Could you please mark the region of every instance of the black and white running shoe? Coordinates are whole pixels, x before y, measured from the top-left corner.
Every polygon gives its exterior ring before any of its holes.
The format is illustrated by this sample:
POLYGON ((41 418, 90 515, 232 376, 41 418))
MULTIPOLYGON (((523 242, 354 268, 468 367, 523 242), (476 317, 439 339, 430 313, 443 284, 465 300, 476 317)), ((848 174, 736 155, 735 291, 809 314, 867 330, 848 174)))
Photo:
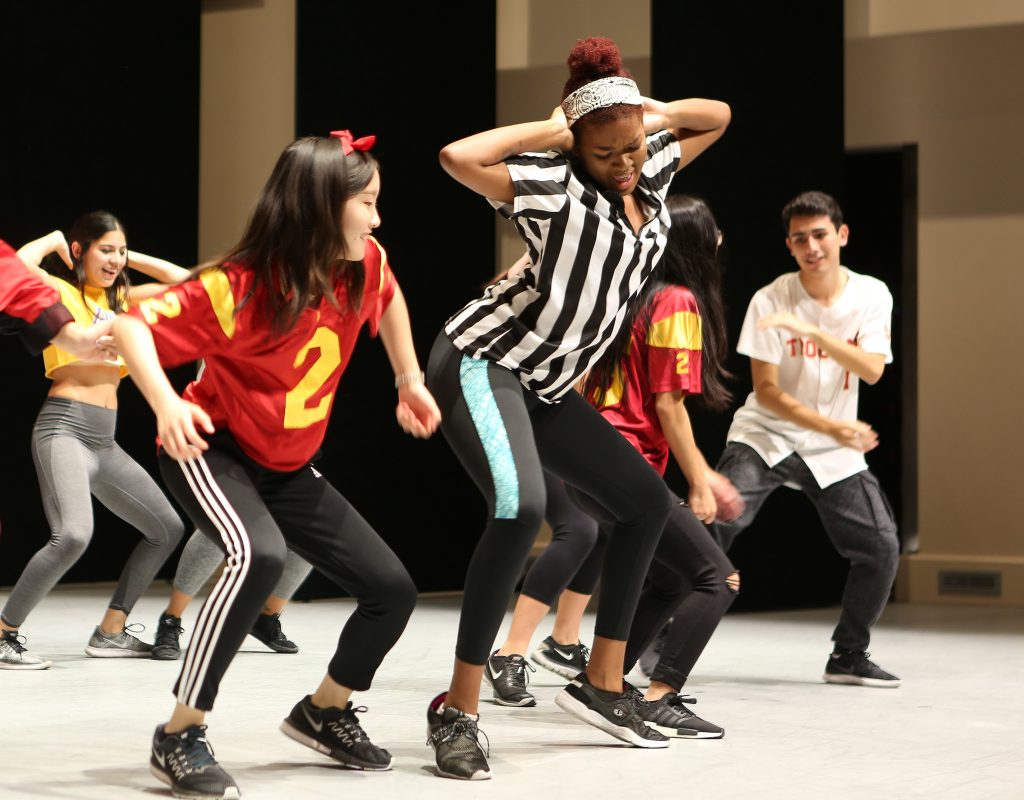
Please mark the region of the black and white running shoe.
POLYGON ((581 673, 556 696, 556 704, 567 712, 581 720, 602 730, 620 740, 641 748, 664 748, 669 746, 669 738, 648 726, 640 717, 637 707, 636 690, 627 684, 624 692, 601 691, 591 685, 585 673, 581 673))
POLYGON ((441 707, 448 693, 442 693, 431 702, 427 709, 428 732, 427 743, 434 747, 438 776, 463 780, 485 780, 493 777, 487 761, 489 754, 489 742, 486 748, 480 744, 480 737, 485 735, 478 727, 478 717, 474 718, 455 708, 441 707))
POLYGON ((543 640, 542 644, 530 654, 531 660, 549 670, 569 680, 573 679, 580 673, 585 671, 589 658, 589 649, 581 643, 566 645, 558 643, 550 636, 543 640))
POLYGON ((531 707, 536 705, 536 698, 526 690, 528 680, 527 670, 535 672, 522 655, 514 654, 505 657, 495 654, 489 657, 484 667, 484 678, 492 688, 495 702, 500 705, 518 707, 531 707))
POLYGON ((724 729, 698 717, 686 708, 685 704, 696 703, 696 699, 690 696, 682 696, 676 693, 670 693, 656 701, 647 701, 640 697, 637 702, 638 713, 642 720, 655 729, 670 737, 700 739, 717 739, 724 737, 724 729))
POLYGON ((373 744, 359 723, 356 713, 365 713, 368 709, 364 706, 354 707, 350 700, 344 709, 333 707, 320 709, 312 704, 311 697, 308 695, 297 703, 288 716, 280 725, 280 730, 294 740, 336 760, 348 768, 375 771, 391 770, 392 756, 388 751, 373 744))
POLYGON ((151 774, 170 788, 174 797, 189 800, 235 800, 241 796, 238 786, 228 773, 216 762, 212 748, 206 738, 206 725, 194 725, 181 732, 172 734, 165 733, 162 726, 158 726, 155 732, 151 749, 150 770, 151 774))
POLYGON ((900 686, 901 680, 869 660, 870 652, 848 650, 836 647, 827 662, 823 676, 823 680, 830 683, 867 686, 882 688, 894 688, 900 686))

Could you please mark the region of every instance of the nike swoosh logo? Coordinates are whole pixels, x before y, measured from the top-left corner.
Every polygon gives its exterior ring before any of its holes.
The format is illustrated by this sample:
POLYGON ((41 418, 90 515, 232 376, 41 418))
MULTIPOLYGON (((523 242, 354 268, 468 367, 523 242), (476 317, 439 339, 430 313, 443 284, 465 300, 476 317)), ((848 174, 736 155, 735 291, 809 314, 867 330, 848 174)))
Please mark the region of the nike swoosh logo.
POLYGON ((162 768, 166 767, 165 757, 162 753, 154 749, 153 754, 156 759, 162 768))
POLYGON ((504 671, 503 669, 496 672, 492 669, 494 668, 489 665, 487 665, 493 679, 498 679, 502 675, 504 671))
POLYGON ((318 733, 322 732, 323 723, 320 720, 319 722, 313 719, 305 708, 300 706, 301 711, 312 728, 318 733))
POLYGON ((561 650, 557 648, 553 648, 554 652, 563 658, 568 661, 572 661, 575 654, 571 652, 566 653, 561 650))

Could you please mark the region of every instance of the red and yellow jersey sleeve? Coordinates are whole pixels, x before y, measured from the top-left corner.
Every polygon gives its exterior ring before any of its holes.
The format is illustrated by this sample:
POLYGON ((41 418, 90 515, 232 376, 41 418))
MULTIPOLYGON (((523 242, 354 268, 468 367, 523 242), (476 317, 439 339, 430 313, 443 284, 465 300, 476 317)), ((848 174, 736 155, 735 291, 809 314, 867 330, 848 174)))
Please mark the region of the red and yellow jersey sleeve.
POLYGON ((193 279, 168 289, 164 294, 144 300, 130 312, 145 321, 150 327, 162 366, 171 367, 223 352, 236 336, 237 328, 236 310, 244 291, 242 285, 250 274, 238 268, 229 266, 225 268, 215 267, 205 270, 193 279))
POLYGON ((688 394, 697 394, 701 392, 702 323, 696 300, 689 290, 680 286, 670 286, 657 293, 654 297, 650 324, 645 337, 646 361, 650 393, 656 393, 680 390, 688 394))
POLYGON ((395 277, 390 267, 385 249, 374 237, 368 237, 366 252, 363 264, 367 272, 366 293, 375 297, 367 322, 371 336, 377 336, 380 321, 394 296, 397 286, 395 277))
POLYGON ((33 352, 40 352, 48 341, 57 334, 62 326, 72 321, 72 316, 59 302, 58 293, 37 276, 30 273, 13 249, 4 242, 0 240, 0 331, 22 334, 26 346, 33 352))

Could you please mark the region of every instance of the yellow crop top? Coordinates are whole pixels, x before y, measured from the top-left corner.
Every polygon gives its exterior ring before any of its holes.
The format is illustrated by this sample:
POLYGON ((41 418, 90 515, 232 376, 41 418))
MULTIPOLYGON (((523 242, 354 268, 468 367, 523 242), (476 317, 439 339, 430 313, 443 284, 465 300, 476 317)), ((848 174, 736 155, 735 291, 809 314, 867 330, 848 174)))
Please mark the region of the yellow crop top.
MULTIPOLYGON (((85 287, 84 297, 76 287, 62 279, 53 277, 60 295, 60 301, 71 313, 75 321, 84 327, 88 327, 100 321, 113 318, 115 314, 110 308, 104 290, 100 288, 85 287)), ((51 378, 53 370, 80 361, 77 357, 52 344, 43 351, 45 376, 51 378)), ((118 357, 116 365, 120 367, 120 377, 128 375, 128 369, 122 358, 118 357)))

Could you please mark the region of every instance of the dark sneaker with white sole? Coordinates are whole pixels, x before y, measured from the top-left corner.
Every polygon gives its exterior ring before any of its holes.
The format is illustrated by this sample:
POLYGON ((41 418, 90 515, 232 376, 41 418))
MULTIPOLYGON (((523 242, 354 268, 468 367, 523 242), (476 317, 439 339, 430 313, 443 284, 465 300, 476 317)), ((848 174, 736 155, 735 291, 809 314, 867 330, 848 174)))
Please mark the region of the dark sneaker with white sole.
POLYGON ((311 697, 307 695, 296 704, 287 718, 281 723, 280 730, 290 738, 338 761, 348 768, 375 771, 391 770, 392 756, 388 751, 373 744, 359 723, 356 713, 365 713, 368 709, 364 706, 354 707, 350 700, 344 709, 334 707, 320 709, 312 704, 311 697))
POLYGON ((638 712, 638 704, 635 694, 637 690, 628 684, 624 692, 616 692, 600 690, 591 685, 585 673, 581 673, 556 696, 556 704, 564 710, 582 721, 594 726, 620 740, 637 747, 654 749, 669 747, 669 738, 645 724, 638 712))
POLYGON ((505 657, 495 654, 488 658, 484 668, 484 678, 492 688, 494 701, 499 705, 517 707, 531 707, 536 705, 536 698, 526 690, 528 680, 527 670, 535 672, 522 655, 514 654, 505 657))
POLYGON ((152 650, 152 658, 156 660, 176 660, 181 656, 180 637, 183 631, 181 624, 181 618, 168 614, 163 614, 159 619, 152 650))
POLYGON ((637 710, 640 717, 645 723, 669 737, 696 739, 717 739, 724 737, 724 729, 698 717, 686 708, 685 704, 696 703, 696 699, 690 696, 682 696, 676 693, 670 693, 656 701, 648 701, 640 697, 637 703, 637 710))
POLYGON ((194 725, 178 733, 166 734, 160 725, 155 732, 151 749, 150 770, 151 774, 170 788, 174 797, 189 800, 235 800, 241 796, 238 786, 228 773, 216 762, 212 748, 206 738, 206 725, 194 725))
POLYGON ((92 657, 117 658, 152 658, 152 645, 144 642, 133 635, 132 630, 140 631, 144 629, 142 625, 134 625, 127 627, 117 634, 109 635, 103 632, 99 626, 96 627, 84 651, 88 655, 92 657))
POLYGON ((581 643, 566 645, 558 643, 550 636, 543 640, 542 644, 530 654, 531 661, 567 679, 572 680, 580 673, 585 671, 589 658, 589 649, 581 643))
POLYGON ((293 654, 298 653, 299 647, 283 634, 279 614, 266 615, 261 613, 254 622, 249 634, 277 653, 293 654))
POLYGON ((825 682, 838 684, 857 685, 884 688, 894 688, 900 686, 901 680, 869 660, 870 653, 843 649, 837 647, 829 658, 822 677, 825 682))
POLYGON ((487 761, 489 754, 489 741, 486 748, 480 745, 480 736, 487 737, 478 727, 478 717, 474 718, 455 708, 440 708, 448 693, 441 693, 431 702, 427 710, 428 732, 428 744, 434 748, 438 776, 463 780, 485 780, 493 777, 487 761))

